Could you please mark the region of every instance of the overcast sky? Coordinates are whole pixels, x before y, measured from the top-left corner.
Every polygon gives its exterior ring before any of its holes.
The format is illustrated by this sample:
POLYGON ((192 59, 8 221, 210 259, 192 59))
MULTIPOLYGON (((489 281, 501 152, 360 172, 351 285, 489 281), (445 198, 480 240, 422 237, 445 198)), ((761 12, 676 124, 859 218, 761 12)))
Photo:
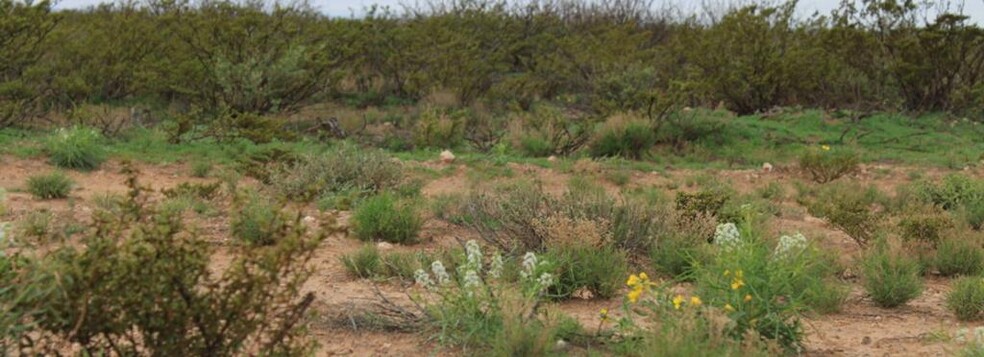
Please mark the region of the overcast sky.
MULTIPOLYGON (((361 15, 364 7, 374 4, 387 5, 399 10, 399 4, 405 0, 310 0, 311 4, 325 13, 332 16, 348 17, 354 13, 357 16, 361 15)), ((800 0, 798 10, 801 15, 808 16, 817 11, 826 14, 838 6, 841 0, 800 0)), ((978 23, 984 23, 984 0, 964 0, 965 8, 965 13, 978 23)), ((57 0, 56 8, 82 8, 103 2, 102 0, 57 0)), ((657 3, 668 3, 682 5, 683 8, 691 7, 699 0, 656 0, 657 3)), ((953 2, 958 3, 959 0, 953 2)))

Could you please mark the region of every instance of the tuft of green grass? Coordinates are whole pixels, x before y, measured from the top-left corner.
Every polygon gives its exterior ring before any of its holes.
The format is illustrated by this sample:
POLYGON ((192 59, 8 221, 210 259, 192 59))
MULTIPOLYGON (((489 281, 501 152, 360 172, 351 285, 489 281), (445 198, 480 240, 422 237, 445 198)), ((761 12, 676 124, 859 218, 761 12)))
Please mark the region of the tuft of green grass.
POLYGON ((418 234, 423 224, 422 219, 415 204, 409 200, 399 200, 389 193, 384 193, 367 199, 361 203, 352 216, 354 232, 359 239, 366 241, 374 240, 405 244, 416 242, 418 234))
POLYGON ((194 177, 203 178, 207 177, 211 172, 213 164, 208 161, 194 161, 191 166, 191 175, 194 177))
POLYGON ((238 199, 245 201, 240 203, 241 207, 232 213, 231 228, 233 236, 251 245, 271 245, 277 243, 271 239, 287 224, 281 212, 280 207, 254 193, 250 193, 244 198, 238 199))
POLYGON ((93 170, 99 167, 105 160, 105 154, 102 144, 102 136, 96 130, 83 127, 74 127, 66 129, 60 129, 49 137, 45 144, 45 151, 54 165, 63 168, 79 170, 93 170))
POLYGON ((53 172, 48 174, 31 176, 27 182, 28 190, 35 198, 44 200, 51 199, 60 199, 67 198, 75 183, 66 175, 60 172, 53 172))
POLYGON ((866 254, 862 263, 862 270, 864 278, 864 286, 874 302, 882 307, 890 308, 900 306, 917 297, 922 293, 924 286, 921 275, 921 267, 918 260, 898 251, 883 246, 874 248, 866 254))
POLYGON ((975 275, 984 272, 984 252, 979 245, 967 238, 959 236, 944 240, 938 245, 933 262, 933 266, 944 276, 975 275))
POLYGON ((979 319, 984 311, 984 279, 977 276, 960 278, 953 282, 952 290, 947 295, 946 302, 947 306, 956 316, 958 320, 965 321, 975 320, 979 319))
POLYGON ((381 256, 376 246, 372 243, 368 243, 359 248, 358 250, 352 253, 343 255, 340 259, 347 272, 355 277, 362 278, 371 278, 379 274, 384 267, 381 256))

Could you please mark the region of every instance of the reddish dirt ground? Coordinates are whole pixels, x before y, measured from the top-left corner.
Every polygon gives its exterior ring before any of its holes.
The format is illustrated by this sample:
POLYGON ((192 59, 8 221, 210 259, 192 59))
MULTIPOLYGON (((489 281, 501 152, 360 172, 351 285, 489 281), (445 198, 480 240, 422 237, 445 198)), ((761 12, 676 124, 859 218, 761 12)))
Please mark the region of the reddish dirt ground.
MULTIPOLYGON (((923 295, 899 309, 878 308, 865 295, 856 277, 851 277, 854 289, 840 313, 807 317, 806 355, 831 356, 939 356, 952 354, 957 347, 952 340, 958 329, 979 327, 981 323, 959 323, 944 305, 944 297, 949 288, 947 279, 929 278, 923 295)), ((315 292, 317 299, 313 309, 312 331, 321 346, 317 355, 389 356, 456 355, 463 353, 443 348, 421 334, 352 328, 352 318, 345 313, 371 306, 375 300, 374 285, 383 295, 405 302, 404 286, 394 282, 376 282, 354 279, 348 275, 339 260, 340 256, 358 249, 362 242, 338 234, 329 238, 318 249, 313 262, 315 273, 305 286, 305 290, 315 292)), ((77 184, 69 200, 38 201, 24 190, 29 176, 54 170, 45 161, 0 157, 0 186, 8 191, 8 214, 1 220, 14 222, 33 210, 48 209, 58 216, 85 222, 92 207, 93 196, 108 192, 125 193, 126 188, 120 163, 109 162, 96 172, 68 172, 77 184)), ((752 170, 722 170, 704 171, 676 170, 660 173, 633 172, 628 186, 653 186, 668 190, 679 184, 681 190, 689 189, 681 183, 698 174, 713 175, 729 183, 740 192, 749 192, 770 182, 780 182, 788 192, 795 192, 791 182, 798 175, 781 167, 769 173, 752 170)), ((860 250, 851 239, 787 199, 783 206, 792 212, 772 221, 772 229, 778 232, 798 231, 820 240, 824 247, 838 252, 842 262, 849 267, 860 250)), ((945 170, 882 165, 865 166, 855 179, 879 186, 883 192, 892 193, 898 185, 910 182, 909 172, 920 171, 923 177, 938 178, 950 172, 945 170)), ((192 178, 187 164, 158 165, 138 165, 141 182, 157 190, 175 186, 183 182, 212 182, 216 179, 192 178)), ((432 250, 455 242, 455 238, 468 239, 473 236, 468 230, 431 218, 424 227, 422 243, 414 246, 389 248, 404 250, 432 250)), ((470 168, 460 165, 449 174, 429 181, 421 190, 426 197, 454 193, 466 193, 474 183, 468 176, 470 168)), ((510 164, 515 179, 539 179, 550 192, 562 192, 572 174, 535 166, 510 164)), ((602 308, 617 309, 621 301, 614 300, 576 300, 560 304, 560 308, 580 320, 589 331, 598 325, 597 312, 602 308)), ((227 242, 228 230, 224 214, 196 221, 217 247, 216 265, 220 268, 229 258, 222 248, 227 242)), ((311 206, 303 208, 306 214, 318 217, 317 210, 311 206)), ((590 174, 599 167, 589 167, 573 171, 590 174)), ((442 168, 438 163, 409 163, 434 168, 442 168)), ((618 187, 606 182, 609 193, 617 194, 618 187)), ((969 174, 984 178, 984 171, 979 168, 969 174)))

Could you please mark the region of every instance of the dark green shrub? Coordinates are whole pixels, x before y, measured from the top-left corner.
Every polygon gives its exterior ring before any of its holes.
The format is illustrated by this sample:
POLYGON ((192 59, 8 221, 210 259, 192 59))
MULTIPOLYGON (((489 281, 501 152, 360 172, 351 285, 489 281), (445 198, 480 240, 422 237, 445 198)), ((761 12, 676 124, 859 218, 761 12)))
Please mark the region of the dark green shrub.
POLYGON ((977 276, 969 276, 958 279, 952 283, 951 291, 947 294, 946 301, 947 306, 956 316, 958 320, 967 321, 975 320, 979 319, 984 311, 984 279, 977 276))
POLYGON ((923 290, 920 263, 915 259, 910 257, 903 252, 885 247, 873 247, 871 251, 867 252, 862 263, 862 270, 864 281, 864 287, 874 302, 880 306, 890 308, 899 306, 919 296, 923 290))
POLYGON ((982 199, 972 203, 968 203, 965 207, 965 210, 963 214, 965 220, 973 229, 978 230, 984 230, 984 199, 982 199))
POLYGON ((207 177, 212 170, 213 163, 207 161, 194 161, 191 166, 191 175, 194 177, 203 178, 207 177))
POLYGON ((855 184, 833 184, 820 186, 815 192, 801 193, 803 196, 798 199, 800 203, 805 205, 809 213, 819 218, 823 218, 846 233, 860 245, 865 246, 872 240, 881 228, 882 215, 875 210, 875 205, 882 200, 881 195, 874 186, 866 187, 855 184))
POLYGON ((591 156, 600 157, 610 157, 619 156, 631 159, 638 159, 657 142, 654 129, 646 122, 636 119, 628 119, 617 116, 610 119, 599 130, 590 146, 591 156))
POLYGON ((286 229, 287 221, 282 212, 281 207, 254 193, 248 193, 243 197, 237 198, 238 209, 234 210, 231 222, 231 229, 233 236, 242 241, 251 245, 272 245, 276 243, 273 239, 277 237, 279 232, 286 229))
POLYGON ((946 210, 955 210, 965 205, 980 205, 980 202, 984 202, 984 181, 974 179, 964 175, 955 174, 946 176, 941 182, 929 181, 923 181, 915 185, 914 190, 917 197, 936 205, 946 210))
POLYGON ((221 182, 215 182, 210 184, 182 182, 176 186, 171 188, 162 189, 161 192, 166 198, 188 197, 205 200, 211 200, 215 198, 220 194, 221 182))
POLYGON ((105 159, 101 141, 101 134, 92 129, 81 127, 73 127, 68 129, 60 129, 49 138, 45 145, 45 150, 53 165, 63 168, 82 170, 92 170, 98 168, 105 159))
POLYGON ((368 198, 359 205, 352 217, 354 234, 360 239, 366 241, 383 241, 402 244, 415 243, 423 223, 415 204, 411 201, 399 200, 389 193, 383 193, 376 196, 368 198))
POLYGON ((74 185, 74 181, 61 172, 54 172, 44 175, 38 175, 29 177, 27 182, 28 190, 36 199, 56 199, 67 198, 74 185))
POLYGON ((414 142, 419 147, 444 149, 453 148, 459 145, 463 138, 465 112, 445 110, 436 108, 427 108, 421 114, 414 129, 414 142))
POLYGON ((549 141, 539 137, 527 136, 520 139, 519 149, 522 152, 524 156, 533 157, 546 157, 554 154, 553 147, 549 141))
POLYGON ((707 237, 696 237, 685 235, 670 235, 658 238, 655 244, 650 250, 649 257, 658 272, 664 273, 676 279, 691 279, 691 272, 694 266, 698 265, 706 259, 707 251, 707 237))
POLYGON ((799 164, 802 169, 809 174, 812 180, 818 183, 826 183, 832 181, 857 170, 859 161, 857 154, 847 149, 843 148, 832 149, 828 146, 824 145, 819 149, 808 149, 800 158, 799 164))

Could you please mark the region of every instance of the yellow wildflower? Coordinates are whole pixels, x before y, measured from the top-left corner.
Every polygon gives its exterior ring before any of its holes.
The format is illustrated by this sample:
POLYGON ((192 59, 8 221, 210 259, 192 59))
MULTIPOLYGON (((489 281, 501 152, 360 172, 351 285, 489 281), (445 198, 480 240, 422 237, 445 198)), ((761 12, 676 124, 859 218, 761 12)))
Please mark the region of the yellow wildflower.
POLYGON ((643 283, 645 283, 649 281, 649 279, 648 275, 644 272, 643 272, 641 273, 640 273, 639 277, 643 283))
POLYGON ((746 294, 744 298, 744 302, 747 302, 745 303, 752 301, 753 297, 749 294, 746 294))
POLYGON ((643 292, 643 291, 640 286, 639 288, 634 289, 627 294, 628 298, 631 303, 636 303, 643 292))
POLYGON ((828 145, 823 145, 822 144, 821 149, 825 151, 828 151, 832 148, 828 145))
POLYGON ((692 296, 690 300, 690 304, 694 306, 699 306, 702 304, 702 300, 697 296, 692 296))
POLYGON ((731 272, 729 271, 731 270, 725 270, 723 273, 724 276, 729 276, 731 272))
POLYGON ((627 286, 633 287, 637 285, 641 281, 639 276, 635 275, 637 274, 631 274, 629 278, 626 283, 627 286))
POLYGON ((733 279, 731 285, 732 290, 737 290, 744 286, 745 284, 743 280, 743 273, 741 270, 737 270, 739 271, 736 271, 733 279))
POLYGON ((602 308, 600 311, 600 317, 602 322, 603 322, 607 321, 608 317, 608 309, 606 308, 602 308))
POLYGON ((684 299, 682 295, 676 295, 672 300, 672 302, 674 306, 675 309, 680 309, 681 304, 683 303, 684 299))
POLYGON ((724 310, 728 312, 733 312, 734 310, 733 306, 729 304, 727 304, 724 306, 724 310))

